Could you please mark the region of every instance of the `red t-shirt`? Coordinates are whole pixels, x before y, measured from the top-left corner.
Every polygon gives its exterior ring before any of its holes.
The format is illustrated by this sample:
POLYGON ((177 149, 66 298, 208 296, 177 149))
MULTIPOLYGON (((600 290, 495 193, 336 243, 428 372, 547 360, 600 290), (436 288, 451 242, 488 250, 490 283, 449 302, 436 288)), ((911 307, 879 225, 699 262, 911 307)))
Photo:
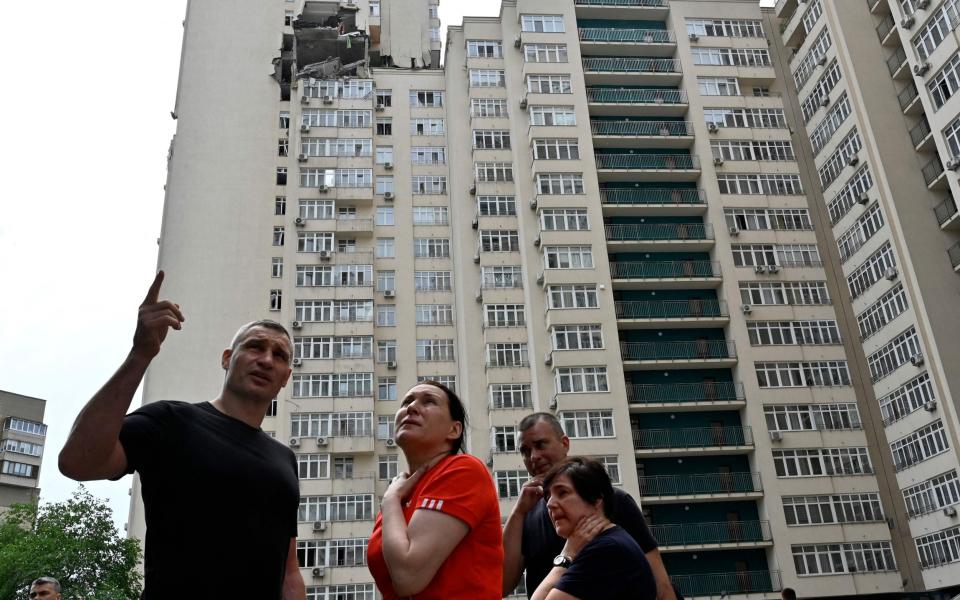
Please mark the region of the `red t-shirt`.
MULTIPOLYGON (((442 564, 426 588, 414 596, 418 600, 443 600, 466 598, 481 600, 497 600, 501 599, 503 553, 499 503, 491 476, 481 461, 471 455, 459 454, 446 457, 424 474, 403 506, 404 517, 408 524, 417 509, 434 510, 453 516, 467 524, 470 530, 442 564)), ((385 600, 392 600, 401 598, 394 590, 382 550, 382 514, 378 514, 368 546, 368 566, 385 600)))

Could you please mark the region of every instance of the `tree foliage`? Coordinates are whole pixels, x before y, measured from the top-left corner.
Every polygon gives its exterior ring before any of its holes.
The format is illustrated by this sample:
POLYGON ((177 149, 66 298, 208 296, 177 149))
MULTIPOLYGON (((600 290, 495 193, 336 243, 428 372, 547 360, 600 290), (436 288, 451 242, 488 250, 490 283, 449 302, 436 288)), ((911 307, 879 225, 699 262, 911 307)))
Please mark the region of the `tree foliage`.
POLYGON ((39 576, 53 576, 61 582, 64 600, 137 600, 142 589, 141 576, 137 569, 141 554, 139 540, 122 538, 114 527, 111 508, 80 486, 67 501, 40 505, 15 505, 0 517, 0 600, 20 600, 27 597, 29 583, 39 576))

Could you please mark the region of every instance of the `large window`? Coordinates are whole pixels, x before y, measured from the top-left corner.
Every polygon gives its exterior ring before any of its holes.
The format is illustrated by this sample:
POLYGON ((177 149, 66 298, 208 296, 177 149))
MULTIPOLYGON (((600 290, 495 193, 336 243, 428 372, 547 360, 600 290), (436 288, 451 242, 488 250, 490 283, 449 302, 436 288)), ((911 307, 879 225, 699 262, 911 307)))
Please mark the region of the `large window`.
POLYGON ((473 149, 486 149, 495 150, 510 149, 511 145, 510 132, 507 130, 473 130, 473 149))
POLYGON ((797 362, 756 362, 755 366, 759 387, 764 388, 818 387, 846 386, 850 385, 850 376, 847 361, 815 361, 797 362))
POLYGON ((821 189, 824 190, 836 180, 847 165, 851 163, 852 159, 862 148, 862 141, 855 126, 838 144, 836 150, 832 153, 818 170, 818 173, 821 185, 821 189))
POLYGON ((811 133, 810 137, 814 155, 818 155, 823 148, 829 141, 850 114, 852 109, 848 98, 846 92, 843 92, 824 117, 811 133))
POLYGON ((835 58, 826 68, 826 72, 817 81, 809 95, 801 102, 801 109, 804 119, 807 124, 814 114, 824 105, 829 102, 829 92, 838 84, 842 77, 839 64, 835 58))
POLYGON ((785 478, 845 475, 860 475, 872 473, 872 465, 866 447, 842 447, 840 448, 821 448, 773 450, 774 467, 778 477, 785 478))
POLYGON ((485 304, 483 308, 484 310, 484 327, 522 327, 526 325, 525 316, 525 305, 521 304, 485 304))
POLYGON ((486 360, 487 367, 523 367, 529 365, 528 350, 526 343, 514 342, 506 342, 504 343, 487 343, 485 348, 486 360))
POLYGON ((715 37, 733 37, 737 38, 748 37, 764 37, 761 20, 735 19, 725 19, 717 18, 713 19, 693 18, 686 18, 686 25, 687 33, 698 36, 715 37))
POLYGON ((804 431, 845 430, 862 429, 859 412, 855 403, 840 404, 764 405, 764 413, 768 431, 804 431))
POLYGON ((572 93, 571 75, 561 74, 556 75, 527 75, 526 79, 527 85, 526 84, 527 91, 531 93, 552 94, 567 94, 572 93))
POLYGON ((490 407, 496 409, 528 409, 532 407, 532 400, 531 385, 528 383, 510 383, 506 384, 491 384, 489 388, 490 407))
POLYGON ((831 301, 825 281, 762 282, 751 282, 739 282, 741 300, 744 304, 759 305, 830 305, 831 301))
POLYGON ((917 537, 915 541, 922 568, 931 568, 960 561, 960 526, 955 526, 940 531, 917 537))
POLYGON ((577 138, 548 138, 546 139, 535 139, 533 143, 533 158, 536 160, 573 160, 581 158, 577 138))
POLYGON ((765 195, 800 195, 804 193, 799 174, 773 174, 759 173, 757 174, 728 174, 718 175, 717 180, 720 194, 765 195))
MULTIPOLYGON (((292 437, 363 437, 372 435, 372 412, 297 413, 290 414, 291 432, 292 437)), ((310 455, 297 455, 301 456, 312 456, 310 455)))
POLYGON ((556 369, 556 388, 558 393, 581 393, 608 392, 609 388, 606 367, 565 367, 556 369))
POLYGON ((430 175, 414 175, 411 180, 412 184, 412 193, 415 195, 442 195, 447 193, 447 180, 446 176, 430 175))
POLYGON ((292 380, 292 397, 368 397, 373 395, 373 373, 318 373, 316 374, 294 374, 292 380))
POLYGON ((523 287, 523 271, 521 266, 506 265, 504 266, 490 266, 481 268, 481 283, 483 288, 519 288, 523 287))
POLYGON ((924 480, 925 481, 907 488, 902 491, 907 508, 908 514, 913 517, 925 514, 950 506, 960 504, 960 479, 955 469, 924 480))
POLYGON ((298 521, 303 522, 330 521, 346 521, 373 520, 373 494, 351 494, 349 495, 321 496, 301 496, 298 512, 298 521))
POLYGON ((479 235, 480 249, 484 252, 516 252, 520 251, 519 235, 516 230, 481 230, 479 235))
POLYGON ((3 421, 3 430, 8 430, 42 437, 46 435, 47 431, 47 426, 42 423, 21 418, 15 417, 9 417, 3 421))
POLYGON ((907 382, 890 393, 878 399, 884 423, 890 424, 923 407, 930 405, 936 401, 936 396, 928 373, 924 372, 907 382))
POLYGON ((521 30, 524 32, 539 32, 560 33, 565 32, 563 17, 562 15, 521 14, 521 30))
POLYGON ((551 335, 553 342, 553 349, 558 351, 567 350, 587 350, 600 349, 604 347, 602 331, 600 324, 590 324, 588 325, 558 325, 551 328, 551 335))
POLYGON ((546 269, 590 269, 594 268, 594 264, 592 250, 591 246, 544 246, 544 263, 546 269))
POLYGON ((550 44, 541 43, 537 44, 523 44, 524 60, 528 63, 564 63, 568 62, 568 54, 566 44, 550 44))
POLYGON ((811 525, 874 522, 884 520, 884 515, 878 493, 871 492, 867 493, 857 493, 811 496, 784 496, 782 500, 786 525, 811 525))
POLYGON ((772 128, 787 129, 785 114, 782 109, 776 108, 705 108, 703 112, 707 124, 719 127, 738 128, 772 128))
POLYGON ((506 99, 483 98, 471 98, 471 116, 481 118, 508 117, 506 99))
POLYGON ((598 308, 598 297, 596 284, 562 284, 560 285, 551 285, 547 287, 548 305, 550 309, 573 309, 598 308))
POLYGON ((503 58, 503 47, 500 40, 467 40, 467 58, 503 58))
POLYGON ((840 333, 836 320, 798 320, 794 321, 747 321, 747 327, 750 344, 756 346, 781 345, 836 345, 841 343, 840 333))
POLYGON ((454 361, 454 339, 418 339, 416 342, 416 359, 421 362, 436 361, 454 361))
POLYGON ((697 82, 699 93, 703 96, 740 96, 740 90, 737 78, 733 77, 712 77, 698 76, 697 82))
POLYGON ((939 45, 949 36, 950 32, 960 24, 960 0, 946 0, 918 31, 911 41, 921 60, 928 58, 939 45))
POLYGON ((469 83, 470 87, 505 87, 505 71, 496 69, 469 69, 469 83))
POLYGON ((704 47, 691 47, 694 64, 699 65, 730 66, 741 66, 754 67, 771 66, 769 51, 765 48, 738 48, 704 47))
POLYGON ((723 141, 711 141, 711 149, 714 157, 727 161, 794 161, 795 157, 792 144, 789 140, 725 140, 723 141))
POLYGON ((531 125, 536 126, 576 126, 576 118, 573 106, 530 105, 529 110, 531 125))
POLYGON ((842 261, 846 261, 883 227, 885 223, 878 203, 874 203, 866 212, 857 219, 851 227, 837 238, 837 243, 839 248, 842 261))
POLYGON ((725 208, 724 213, 727 226, 746 231, 757 230, 812 230, 813 226, 808 209, 744 208, 725 208))
POLYGON ((612 410, 583 410, 581 411, 565 411, 557 414, 565 433, 571 438, 602 438, 615 436, 612 410))
POLYGON ((437 326, 442 325, 453 325, 453 312, 452 305, 448 304, 417 304, 415 308, 417 325, 437 326))
POLYGON ((530 478, 525 470, 507 470, 501 471, 499 470, 494 472, 494 478, 498 491, 498 495, 501 499, 518 498, 523 485, 530 478))
POLYGON ((871 255, 847 277, 847 281, 851 297, 855 299, 864 293, 883 277, 888 276, 897 277, 896 261, 891 244, 888 240, 875 252, 871 255))
POLYGON ((581 173, 538 173, 536 177, 536 189, 539 194, 562 195, 577 195, 584 194, 584 187, 583 178, 581 173))
POLYGON ((869 165, 865 165, 852 175, 835 197, 827 203, 831 224, 836 225, 850 210, 855 204, 864 202, 868 191, 872 188, 874 183, 869 165))
POLYGON ((942 422, 940 419, 934 422, 910 433, 890 444, 896 470, 902 470, 924 461, 932 457, 945 452, 950 448, 942 422))
POLYGON ((516 216, 516 200, 514 196, 477 196, 477 207, 479 216, 516 216))
POLYGON ((876 542, 856 542, 808 545, 796 545, 791 547, 796 573, 800 576, 827 575, 854 573, 895 571, 897 567, 890 541, 878 541, 876 542))

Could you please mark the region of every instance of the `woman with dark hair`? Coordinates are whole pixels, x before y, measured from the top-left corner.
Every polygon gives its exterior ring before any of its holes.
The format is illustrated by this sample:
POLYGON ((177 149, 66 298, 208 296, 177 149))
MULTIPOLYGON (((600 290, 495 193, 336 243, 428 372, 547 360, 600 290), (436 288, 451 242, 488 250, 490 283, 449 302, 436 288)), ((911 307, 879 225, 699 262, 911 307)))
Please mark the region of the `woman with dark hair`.
POLYGON ((385 600, 416 596, 418 600, 457 598, 491 600, 500 599, 503 555, 498 497, 491 476, 480 460, 462 452, 466 418, 463 404, 453 391, 437 382, 427 381, 412 387, 404 397, 395 418, 395 438, 409 465, 409 472, 401 474, 392 481, 381 501, 381 509, 368 545, 368 566, 385 600))
POLYGON ((615 509, 615 497, 610 480, 602 464, 587 458, 573 457, 555 466, 544 478, 543 489, 547 499, 547 510, 558 535, 567 540, 563 550, 554 560, 554 567, 532 595, 532 600, 652 600, 656 599, 656 584, 644 553, 634 539, 624 530, 610 521, 615 509))

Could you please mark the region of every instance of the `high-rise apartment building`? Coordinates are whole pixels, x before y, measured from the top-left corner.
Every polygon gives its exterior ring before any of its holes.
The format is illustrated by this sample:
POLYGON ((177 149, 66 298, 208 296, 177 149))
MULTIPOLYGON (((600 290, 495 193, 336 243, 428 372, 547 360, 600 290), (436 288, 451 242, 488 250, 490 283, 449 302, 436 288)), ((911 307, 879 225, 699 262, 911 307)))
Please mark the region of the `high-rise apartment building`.
POLYGON ((0 511, 13 504, 36 503, 39 498, 38 482, 44 447, 47 427, 43 422, 46 400, 21 395, 0 390, 0 511))
MULTIPOLYGON (((790 3, 763 12, 754 0, 503 0, 499 17, 470 17, 449 30, 442 69, 436 0, 188 2, 159 264, 168 273, 163 295, 180 303, 188 319, 183 331, 170 336, 147 376, 144 399, 209 400, 220 390, 215 360, 240 323, 268 316, 289 325, 295 338, 294 374, 263 426, 297 453, 302 480, 298 555, 311 598, 373 599, 364 548, 384 489, 404 463, 392 437, 397 397, 418 380, 436 379, 455 388, 469 404, 468 450, 488 463, 506 515, 527 476, 516 448, 516 424, 532 410, 554 411, 571 437, 573 452, 602 459, 615 482, 640 500, 672 576, 687 597, 776 597, 785 585, 807 597, 864 595, 946 588, 957 583, 926 568, 927 534, 951 556, 950 509, 960 501, 956 478, 956 427, 950 391, 950 301, 959 283, 944 255, 946 236, 927 212, 902 213, 916 239, 894 238, 888 206, 934 197, 914 169, 890 165, 888 189, 918 180, 921 188, 882 195, 857 187, 861 169, 915 156, 908 134, 883 121, 878 135, 897 137, 895 150, 843 130, 833 107, 886 100, 870 87, 826 84, 827 108, 798 101, 794 73, 812 41, 791 58, 798 16, 777 31, 790 3), (832 219, 821 185, 851 197, 862 241, 844 238, 854 220, 832 219), (869 267, 886 257, 879 237, 915 250, 916 257, 869 267), (817 168, 841 138, 859 144, 825 171, 817 168), (885 217, 870 216, 878 197, 885 217), (877 316, 860 319, 875 301, 877 316)), ((827 9, 837 39, 871 10, 859 5, 844 21, 827 9)), ((143 512, 134 493, 130 531, 143 535, 143 512)), ((846 54, 837 69, 866 78, 846 54)))

